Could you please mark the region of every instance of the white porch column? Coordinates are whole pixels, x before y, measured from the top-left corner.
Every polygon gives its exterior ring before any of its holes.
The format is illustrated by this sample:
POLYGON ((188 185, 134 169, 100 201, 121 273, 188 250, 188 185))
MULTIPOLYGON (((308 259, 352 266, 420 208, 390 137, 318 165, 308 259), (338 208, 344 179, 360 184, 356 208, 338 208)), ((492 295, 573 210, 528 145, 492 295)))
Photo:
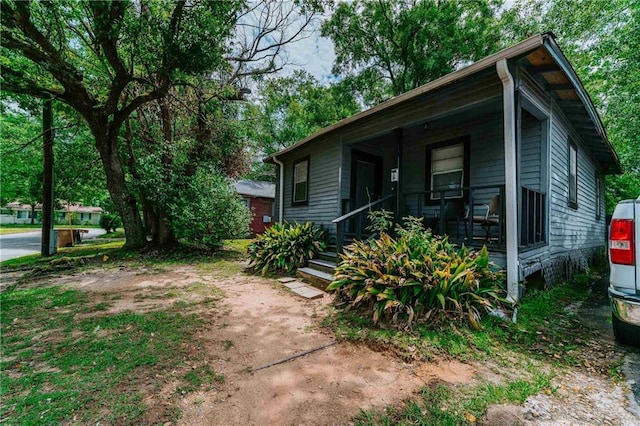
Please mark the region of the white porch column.
POLYGON ((279 160, 274 156, 272 158, 279 168, 279 193, 278 204, 279 210, 278 221, 281 226, 283 223, 283 217, 284 207, 283 203, 284 199, 284 166, 283 162, 279 160))
POLYGON ((517 220, 518 216, 517 201, 516 150, 515 138, 516 130, 515 107, 514 81, 508 69, 506 59, 503 59, 496 63, 497 72, 503 84, 504 149, 505 155, 505 216, 506 228, 505 233, 506 245, 507 279, 508 298, 514 302, 519 299, 518 248, 518 233, 517 220))

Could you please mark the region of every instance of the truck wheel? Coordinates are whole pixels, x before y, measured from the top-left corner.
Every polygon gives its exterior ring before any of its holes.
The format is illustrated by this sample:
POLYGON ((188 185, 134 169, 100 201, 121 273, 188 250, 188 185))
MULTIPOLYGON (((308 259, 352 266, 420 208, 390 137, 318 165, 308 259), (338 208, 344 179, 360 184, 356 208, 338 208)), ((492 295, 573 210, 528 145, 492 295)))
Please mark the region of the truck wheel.
POLYGON ((640 327, 635 326, 626 323, 620 320, 614 315, 612 313, 612 322, 614 335, 617 342, 628 345, 636 346, 640 347, 640 327))

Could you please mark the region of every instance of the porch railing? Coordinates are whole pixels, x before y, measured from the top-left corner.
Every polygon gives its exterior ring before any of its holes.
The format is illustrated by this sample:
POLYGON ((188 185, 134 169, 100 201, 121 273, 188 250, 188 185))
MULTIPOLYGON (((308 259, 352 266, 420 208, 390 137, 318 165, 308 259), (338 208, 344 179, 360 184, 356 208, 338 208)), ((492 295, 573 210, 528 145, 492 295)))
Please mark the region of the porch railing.
POLYGON ((434 234, 439 235, 447 234, 452 242, 475 246, 486 244, 493 249, 501 250, 505 249, 504 228, 505 215, 504 202, 505 185, 481 185, 465 187, 455 189, 462 195, 458 197, 451 197, 452 190, 434 191, 427 191, 401 194, 401 205, 405 208, 401 215, 411 215, 423 218, 426 227, 431 229, 434 234))
MULTIPOLYGON (((506 248, 504 235, 505 225, 505 185, 480 185, 456 189, 462 196, 451 198, 452 190, 415 192, 400 194, 400 204, 402 211, 396 213, 396 218, 409 215, 423 217, 424 225, 437 235, 448 235, 451 242, 473 246, 487 245, 489 249, 501 251, 506 248)), ((546 244, 546 195, 530 188, 521 187, 520 212, 520 230, 519 246, 524 249, 530 249, 546 244)), ((366 215, 370 211, 392 206, 390 210, 395 210, 395 203, 388 203, 396 197, 392 194, 346 213, 332 221, 337 227, 336 243, 338 252, 341 251, 347 237, 358 239, 366 238, 366 215)), ((343 211, 347 211, 351 204, 349 200, 343 200, 343 211)))
POLYGON ((520 247, 535 247, 546 243, 546 198, 544 193, 525 187, 521 187, 521 204, 520 247))
MULTIPOLYGON (((337 252, 341 252, 345 242, 347 229, 354 239, 362 239, 366 225, 366 216, 370 211, 379 209, 384 207, 384 203, 395 198, 395 195, 391 194, 369 203, 352 211, 346 213, 332 221, 332 223, 336 224, 336 240, 337 252)), ((343 202, 343 207, 346 205, 343 202)))

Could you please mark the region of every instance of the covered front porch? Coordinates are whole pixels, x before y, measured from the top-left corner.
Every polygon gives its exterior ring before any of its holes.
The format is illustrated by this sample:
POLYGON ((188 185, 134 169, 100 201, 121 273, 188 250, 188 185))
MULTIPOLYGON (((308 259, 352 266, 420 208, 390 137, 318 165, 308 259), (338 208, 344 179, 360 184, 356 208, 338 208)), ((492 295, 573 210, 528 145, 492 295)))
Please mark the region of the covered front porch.
POLYGON ((499 90, 495 95, 459 109, 450 110, 440 115, 436 114, 412 124, 370 137, 351 142, 343 142, 341 157, 341 216, 335 219, 337 251, 352 240, 371 237, 367 217, 369 211, 383 208, 393 212, 397 222, 409 215, 422 218, 424 225, 437 235, 448 235, 450 242, 475 247, 488 246, 493 261, 504 268, 508 267, 509 236, 515 243, 515 256, 546 245, 548 240, 547 161, 547 119, 524 101, 514 99, 512 119, 514 138, 506 142, 505 129, 504 98, 499 90), (510 199, 515 202, 512 209, 507 208, 510 199), (514 152, 506 152, 511 144, 514 152), (507 182, 510 174, 515 182, 507 182), (506 222, 514 220, 510 228, 506 222))

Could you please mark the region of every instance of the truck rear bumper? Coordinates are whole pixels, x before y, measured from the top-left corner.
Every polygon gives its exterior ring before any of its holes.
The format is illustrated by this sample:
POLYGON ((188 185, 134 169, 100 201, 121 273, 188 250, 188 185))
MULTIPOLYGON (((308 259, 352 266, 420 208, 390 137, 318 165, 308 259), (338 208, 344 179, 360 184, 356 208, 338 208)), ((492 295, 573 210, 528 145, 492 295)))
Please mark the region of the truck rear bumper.
POLYGON ((608 293, 613 314, 620 320, 626 323, 640 327, 640 297, 635 295, 631 295, 617 291, 609 287, 608 293))

